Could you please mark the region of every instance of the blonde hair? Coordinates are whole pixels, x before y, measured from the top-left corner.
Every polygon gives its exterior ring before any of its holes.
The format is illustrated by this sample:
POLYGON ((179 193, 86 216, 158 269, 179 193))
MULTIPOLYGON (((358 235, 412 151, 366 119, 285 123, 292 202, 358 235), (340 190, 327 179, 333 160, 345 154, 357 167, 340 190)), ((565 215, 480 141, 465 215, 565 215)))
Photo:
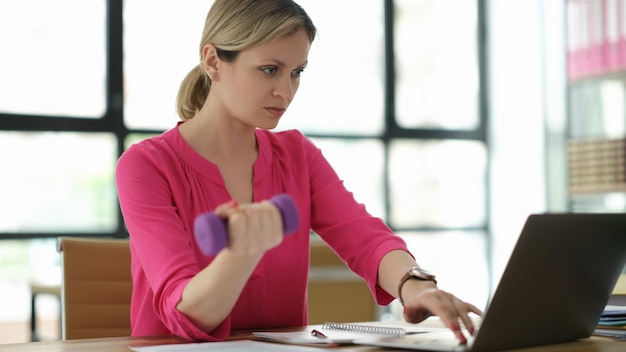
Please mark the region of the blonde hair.
MULTIPOLYGON (((274 40, 294 33, 300 30, 305 30, 311 43, 315 39, 316 29, 306 12, 298 4, 291 0, 215 0, 206 18, 200 46, 200 56, 205 45, 212 44, 216 47, 218 56, 222 61, 229 62, 234 61, 240 51, 256 46, 266 44, 274 40)), ((176 101, 178 114, 182 120, 191 119, 202 107, 210 90, 211 82, 200 63, 189 72, 181 83, 176 101)))

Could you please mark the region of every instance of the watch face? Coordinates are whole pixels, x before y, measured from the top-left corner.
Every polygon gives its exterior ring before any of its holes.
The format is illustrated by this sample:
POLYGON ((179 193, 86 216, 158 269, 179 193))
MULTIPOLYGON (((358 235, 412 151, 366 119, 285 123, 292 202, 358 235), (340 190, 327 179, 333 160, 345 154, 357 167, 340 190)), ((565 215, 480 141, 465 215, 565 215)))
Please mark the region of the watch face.
POLYGON ((413 276, 427 280, 434 280, 435 276, 434 274, 424 269, 418 268, 413 268, 411 271, 412 276, 413 276))

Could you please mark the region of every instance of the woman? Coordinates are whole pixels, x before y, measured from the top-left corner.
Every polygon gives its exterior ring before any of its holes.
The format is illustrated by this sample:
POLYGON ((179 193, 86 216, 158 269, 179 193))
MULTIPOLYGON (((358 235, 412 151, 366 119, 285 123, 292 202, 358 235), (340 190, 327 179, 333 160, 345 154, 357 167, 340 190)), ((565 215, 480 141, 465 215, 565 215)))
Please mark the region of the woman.
POLYGON ((176 104, 181 120, 174 129, 130 147, 119 160, 116 177, 121 207, 130 236, 134 285, 131 308, 132 335, 174 334, 192 340, 223 341, 234 329, 255 329, 307 325, 306 290, 309 265, 310 228, 319 234, 368 285, 377 302, 383 306, 402 296, 407 321, 418 322, 431 314, 438 315, 464 343, 458 319, 472 332, 473 328, 468 312, 481 313, 478 309, 437 288, 433 277, 406 274, 416 263, 403 242, 379 219, 368 214, 364 206, 356 202, 318 149, 298 131, 272 132, 296 94, 316 29, 306 12, 292 0, 216 0, 207 16, 200 47, 201 61, 182 82, 176 104), (193 227, 195 216, 212 210, 228 222, 229 245, 215 256, 205 257, 194 240, 193 227), (300 226, 293 235, 283 237, 280 211, 266 199, 280 193, 288 193, 294 199, 300 214, 300 226))

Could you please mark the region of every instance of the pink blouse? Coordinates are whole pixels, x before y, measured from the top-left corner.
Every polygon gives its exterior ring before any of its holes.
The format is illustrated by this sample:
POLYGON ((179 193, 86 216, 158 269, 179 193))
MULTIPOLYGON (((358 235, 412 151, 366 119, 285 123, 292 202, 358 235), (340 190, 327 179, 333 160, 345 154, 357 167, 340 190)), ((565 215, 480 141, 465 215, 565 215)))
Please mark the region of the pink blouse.
POLYGON ((407 250, 404 241, 393 233, 379 218, 372 217, 344 186, 319 149, 297 130, 278 132, 256 130, 259 157, 254 164, 253 192, 255 203, 281 193, 288 193, 295 199, 300 215, 300 225, 297 231, 284 239, 280 245, 266 253, 250 277, 230 315, 213 331, 208 333, 195 326, 176 306, 188 281, 214 259, 203 255, 194 240, 193 225, 195 217, 231 199, 217 166, 197 154, 184 140, 176 127, 160 135, 133 145, 118 160, 116 179, 121 208, 130 237, 133 285, 131 316, 132 336, 172 334, 191 340, 219 341, 228 337, 231 330, 301 326, 307 324, 307 289, 310 249, 310 229, 314 230, 347 264, 351 269, 365 280, 378 304, 386 305, 394 299, 377 285, 378 263, 387 252, 397 249, 407 250))

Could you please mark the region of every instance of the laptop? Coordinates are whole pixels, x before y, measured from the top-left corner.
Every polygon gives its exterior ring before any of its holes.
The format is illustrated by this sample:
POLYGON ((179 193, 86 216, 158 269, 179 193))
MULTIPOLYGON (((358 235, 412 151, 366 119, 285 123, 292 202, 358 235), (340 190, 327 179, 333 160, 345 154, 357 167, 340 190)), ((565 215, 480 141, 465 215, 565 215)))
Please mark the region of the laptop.
POLYGON ((531 214, 527 219, 495 291, 483 315, 481 324, 466 345, 460 345, 451 332, 447 331, 365 339, 357 342, 366 345, 414 350, 435 351, 491 351, 567 342, 591 336, 626 263, 626 214, 576 213, 547 214, 531 214))

